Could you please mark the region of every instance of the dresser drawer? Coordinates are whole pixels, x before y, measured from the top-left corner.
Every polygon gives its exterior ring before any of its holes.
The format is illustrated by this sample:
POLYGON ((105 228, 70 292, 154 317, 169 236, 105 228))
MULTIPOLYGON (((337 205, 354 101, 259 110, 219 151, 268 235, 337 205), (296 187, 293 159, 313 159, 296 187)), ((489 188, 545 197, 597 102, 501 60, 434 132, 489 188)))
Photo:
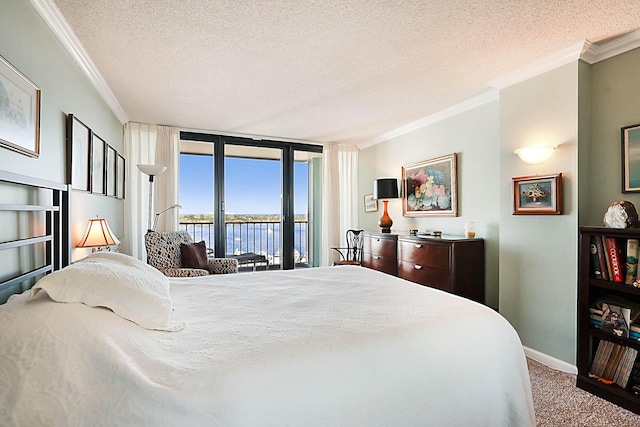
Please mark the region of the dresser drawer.
POLYGON ((373 236, 366 236, 364 240, 363 250, 364 252, 379 256, 388 258, 392 258, 395 260, 396 256, 397 240, 394 238, 388 238, 373 236))
POLYGON ((363 265, 366 267, 386 273, 392 275, 397 275, 397 263, 395 257, 384 257, 366 252, 364 252, 363 257, 363 265))
POLYGON ((424 285, 435 288, 451 292, 450 271, 438 268, 434 268, 406 261, 398 260, 397 266, 398 270, 398 277, 424 285))
POLYGON ((398 259, 409 263, 418 264, 424 267, 430 267, 450 270, 451 245, 430 244, 423 241, 416 241, 404 240, 398 239, 398 259))

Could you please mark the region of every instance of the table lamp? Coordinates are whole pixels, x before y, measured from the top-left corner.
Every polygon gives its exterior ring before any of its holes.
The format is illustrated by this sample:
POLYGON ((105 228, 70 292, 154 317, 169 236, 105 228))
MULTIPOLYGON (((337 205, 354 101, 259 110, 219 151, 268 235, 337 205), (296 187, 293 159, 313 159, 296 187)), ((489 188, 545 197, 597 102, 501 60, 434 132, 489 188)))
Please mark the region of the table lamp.
POLYGON ((120 242, 114 235, 105 219, 97 217, 93 219, 89 219, 89 223, 84 235, 76 247, 87 248, 92 247, 94 253, 97 247, 118 245, 120 242))
POLYGON ((398 187, 398 182, 397 178, 381 178, 374 180, 374 184, 373 195, 374 199, 378 199, 382 200, 384 207, 383 214, 378 223, 382 233, 390 233, 393 222, 391 218, 388 214, 388 203, 389 199, 399 198, 398 187))

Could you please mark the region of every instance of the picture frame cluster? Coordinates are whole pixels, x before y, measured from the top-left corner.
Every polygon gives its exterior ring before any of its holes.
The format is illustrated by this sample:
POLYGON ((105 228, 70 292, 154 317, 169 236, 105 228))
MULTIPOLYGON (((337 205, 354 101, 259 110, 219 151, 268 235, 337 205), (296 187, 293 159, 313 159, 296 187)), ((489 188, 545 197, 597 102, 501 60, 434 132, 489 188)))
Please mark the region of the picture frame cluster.
POLYGON ((124 158, 120 153, 73 114, 67 114, 67 182, 73 190, 123 199, 125 198, 126 162, 124 158))

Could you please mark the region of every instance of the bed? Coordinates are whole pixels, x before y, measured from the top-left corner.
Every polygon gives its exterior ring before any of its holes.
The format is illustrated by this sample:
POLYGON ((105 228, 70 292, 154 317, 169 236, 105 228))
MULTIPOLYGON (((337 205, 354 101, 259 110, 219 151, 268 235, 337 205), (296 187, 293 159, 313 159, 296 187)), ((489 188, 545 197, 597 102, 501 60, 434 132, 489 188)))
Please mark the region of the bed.
POLYGON ((122 254, 98 253, 58 270, 53 270, 29 289, 15 294, 0 309, 0 412, 3 425, 261 426, 534 426, 535 422, 528 374, 523 350, 517 334, 504 318, 486 306, 362 267, 346 266, 168 279, 141 262, 122 254))

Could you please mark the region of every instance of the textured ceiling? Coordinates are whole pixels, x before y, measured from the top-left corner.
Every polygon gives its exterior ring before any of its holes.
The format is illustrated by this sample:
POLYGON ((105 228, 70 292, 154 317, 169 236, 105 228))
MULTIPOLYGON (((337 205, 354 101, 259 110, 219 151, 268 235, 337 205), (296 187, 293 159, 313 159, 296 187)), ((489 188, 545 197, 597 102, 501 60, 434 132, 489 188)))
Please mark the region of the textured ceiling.
POLYGON ((638 0, 529 0, 420 0, 394 1, 338 0, 292 1, 228 0, 55 0, 56 4, 132 121, 217 131, 312 141, 360 144, 480 94, 489 89, 487 82, 586 40, 594 42, 640 28, 640 5, 638 0))

